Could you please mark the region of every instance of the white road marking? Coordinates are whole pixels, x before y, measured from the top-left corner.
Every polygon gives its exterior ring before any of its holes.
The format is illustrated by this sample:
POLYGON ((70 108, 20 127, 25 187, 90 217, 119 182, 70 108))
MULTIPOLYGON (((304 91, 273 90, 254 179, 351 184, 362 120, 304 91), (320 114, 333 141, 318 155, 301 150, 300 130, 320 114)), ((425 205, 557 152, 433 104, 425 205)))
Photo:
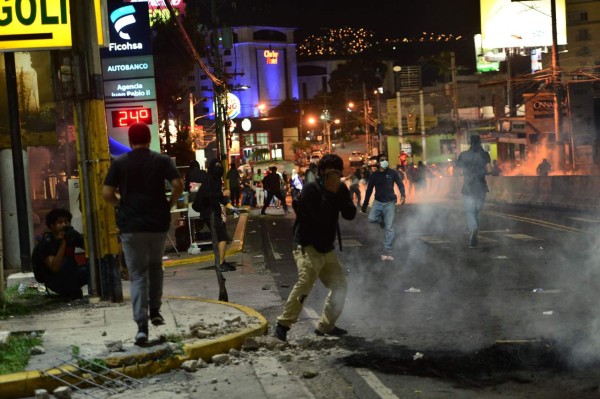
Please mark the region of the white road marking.
POLYGON ((356 371, 359 376, 363 378, 368 385, 380 398, 385 399, 398 399, 398 397, 387 387, 379 380, 377 376, 367 369, 357 368, 356 371))
POLYGON ((596 224, 600 223, 600 220, 596 219, 591 219, 576 217, 569 217, 569 219, 582 222, 588 223, 592 223, 596 224))
POLYGON ((361 247, 363 246, 358 240, 354 239, 342 239, 342 246, 345 247, 361 247))
POLYGON ((448 244, 452 242, 445 240, 440 237, 430 236, 423 236, 418 238, 430 244, 448 244))
POLYGON ((543 239, 534 237, 524 234, 503 234, 506 236, 514 239, 528 241, 535 240, 540 241, 544 241, 543 239))

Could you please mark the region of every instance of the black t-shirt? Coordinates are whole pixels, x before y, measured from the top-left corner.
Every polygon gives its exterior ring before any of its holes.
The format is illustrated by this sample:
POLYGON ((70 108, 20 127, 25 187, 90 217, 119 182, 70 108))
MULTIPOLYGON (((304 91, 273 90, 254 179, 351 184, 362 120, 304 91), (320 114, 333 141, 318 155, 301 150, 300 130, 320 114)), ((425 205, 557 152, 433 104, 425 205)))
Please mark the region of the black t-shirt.
POLYGON ((168 231, 171 219, 169 203, 166 198, 165 183, 181 177, 170 157, 144 148, 134 150, 115 159, 112 163, 105 178, 104 185, 118 188, 121 196, 118 206, 117 215, 117 225, 121 232, 163 232, 168 231))

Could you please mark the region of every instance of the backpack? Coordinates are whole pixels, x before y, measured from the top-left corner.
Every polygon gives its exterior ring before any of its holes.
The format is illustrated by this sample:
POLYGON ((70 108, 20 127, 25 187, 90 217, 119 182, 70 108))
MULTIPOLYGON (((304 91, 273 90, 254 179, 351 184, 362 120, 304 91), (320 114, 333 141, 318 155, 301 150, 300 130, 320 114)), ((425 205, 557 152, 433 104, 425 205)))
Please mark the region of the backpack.
POLYGON ((43 268, 44 267, 39 248, 39 244, 44 238, 44 236, 40 237, 36 237, 35 241, 35 245, 32 252, 31 259, 31 265, 34 276, 36 281, 40 283, 45 283, 43 268))

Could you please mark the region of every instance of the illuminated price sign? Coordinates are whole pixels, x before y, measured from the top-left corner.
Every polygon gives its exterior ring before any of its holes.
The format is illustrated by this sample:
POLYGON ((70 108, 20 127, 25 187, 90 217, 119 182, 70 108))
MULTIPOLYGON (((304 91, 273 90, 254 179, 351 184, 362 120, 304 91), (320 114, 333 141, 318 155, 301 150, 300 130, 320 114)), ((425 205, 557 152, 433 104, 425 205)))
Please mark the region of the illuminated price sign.
POLYGON ((152 115, 151 108, 139 108, 135 109, 118 110, 111 111, 112 121, 112 127, 127 127, 134 123, 141 122, 149 125, 152 124, 152 115))

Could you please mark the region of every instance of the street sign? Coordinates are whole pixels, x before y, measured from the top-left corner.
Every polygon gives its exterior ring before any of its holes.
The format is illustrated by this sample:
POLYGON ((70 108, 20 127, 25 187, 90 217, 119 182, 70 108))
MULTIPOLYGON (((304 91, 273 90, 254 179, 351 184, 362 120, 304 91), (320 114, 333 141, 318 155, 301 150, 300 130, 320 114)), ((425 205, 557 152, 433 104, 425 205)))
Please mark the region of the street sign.
POLYGON ((128 102, 134 100, 148 100, 155 99, 155 82, 154 78, 142 78, 138 79, 132 79, 112 81, 104 81, 104 87, 105 99, 106 103, 123 102, 128 102))

